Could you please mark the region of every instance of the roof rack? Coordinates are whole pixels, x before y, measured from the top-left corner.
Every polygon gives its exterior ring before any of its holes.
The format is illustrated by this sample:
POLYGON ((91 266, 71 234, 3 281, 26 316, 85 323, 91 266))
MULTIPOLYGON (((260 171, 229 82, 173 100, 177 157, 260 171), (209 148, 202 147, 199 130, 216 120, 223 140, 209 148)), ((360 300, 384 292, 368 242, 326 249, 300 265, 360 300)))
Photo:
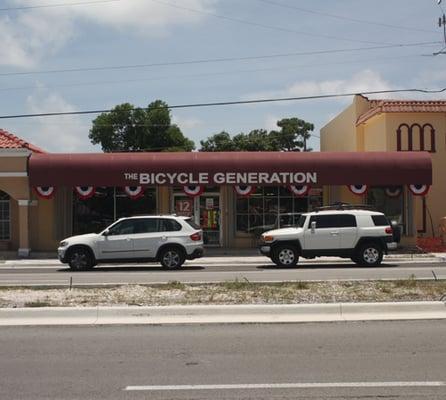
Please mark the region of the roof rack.
POLYGON ((325 206, 317 207, 312 211, 318 212, 320 211, 339 210, 364 210, 375 211, 376 207, 372 205, 366 204, 355 204, 343 203, 339 202, 341 203, 335 203, 329 206, 325 206))

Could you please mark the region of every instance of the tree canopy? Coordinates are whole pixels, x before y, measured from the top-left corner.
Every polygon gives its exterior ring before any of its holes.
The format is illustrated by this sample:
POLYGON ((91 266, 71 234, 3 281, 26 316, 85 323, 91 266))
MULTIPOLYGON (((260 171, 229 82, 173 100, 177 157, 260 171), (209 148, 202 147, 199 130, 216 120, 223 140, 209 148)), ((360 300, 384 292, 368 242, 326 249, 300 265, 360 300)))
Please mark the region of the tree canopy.
POLYGON ((194 142, 185 137, 180 129, 176 124, 172 124, 170 112, 166 103, 160 100, 157 100, 149 104, 148 108, 137 108, 127 102, 116 106, 109 112, 101 114, 93 120, 92 127, 88 136, 93 144, 101 144, 103 152, 142 151, 192 151, 195 147, 194 142))
POLYGON ((314 130, 314 125, 298 118, 285 118, 277 121, 278 130, 269 131, 262 129, 253 130, 246 134, 241 133, 231 137, 230 134, 224 131, 211 136, 205 140, 200 141, 201 146, 200 151, 208 152, 225 151, 311 151, 312 149, 307 147, 307 141, 311 136, 310 132, 314 130))

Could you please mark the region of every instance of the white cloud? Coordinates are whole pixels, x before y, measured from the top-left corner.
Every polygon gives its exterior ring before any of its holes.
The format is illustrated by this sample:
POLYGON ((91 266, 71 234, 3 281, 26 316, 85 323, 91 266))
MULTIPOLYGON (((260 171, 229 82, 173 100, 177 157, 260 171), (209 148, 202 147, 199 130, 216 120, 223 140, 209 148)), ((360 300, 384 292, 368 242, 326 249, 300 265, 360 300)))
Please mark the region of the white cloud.
POLYGON ((275 130, 279 129, 277 125, 277 121, 278 121, 282 118, 277 116, 269 114, 269 115, 266 116, 264 122, 264 129, 269 130, 267 131, 275 130))
MULTIPOLYGON (((204 19, 205 15, 171 7, 149 0, 124 0, 116 2, 62 7, 28 9, 11 12, 9 16, 0 17, 0 65, 24 67, 32 67, 45 57, 56 52, 74 38, 81 35, 84 29, 80 29, 81 23, 100 26, 107 29, 139 35, 146 37, 164 35, 174 26, 196 24, 204 19)), ((206 12, 210 11, 217 0, 182 0, 174 3, 188 8, 206 12)), ((31 5, 27 0, 12 0, 8 3, 11 7, 31 5)), ((47 0, 45 4, 60 4, 60 0, 47 0)))
POLYGON ((196 23, 202 20, 204 15, 199 12, 208 12, 216 0, 188 0, 166 1, 166 3, 147 0, 123 0, 119 2, 102 5, 85 7, 72 7, 72 13, 78 17, 85 18, 102 25, 116 29, 137 31, 142 34, 162 34, 166 33, 166 29, 173 25, 192 24, 196 23), (171 4, 175 6, 193 9, 198 11, 198 13, 188 11, 184 9, 172 7, 165 4, 171 4))
MULTIPOLYGON (((391 84, 385 80, 380 74, 368 69, 355 74, 349 79, 342 80, 308 81, 302 81, 296 82, 281 90, 253 93, 243 97, 246 99, 265 98, 316 96, 319 95, 345 93, 359 93, 371 91, 379 91, 392 89, 391 84)), ((382 98, 389 97, 388 95, 380 94, 376 97, 382 98)), ((349 101, 352 99, 345 98, 349 101)))
POLYGON ((42 15, 42 11, 35 14, 22 13, 14 19, 7 16, 0 18, 0 24, 2 28, 0 30, 0 65, 16 66, 21 67, 32 67, 39 59, 60 49, 68 40, 74 36, 74 32, 72 24, 66 20, 55 18, 50 18, 46 15, 42 15))
POLYGON ((204 122, 198 118, 192 117, 179 117, 174 115, 173 117, 172 115, 172 121, 173 123, 178 125, 183 131, 192 130, 201 126, 203 126, 204 122))
MULTIPOLYGON (((36 117, 32 128, 28 130, 26 137, 27 140, 49 152, 73 152, 100 151, 100 148, 94 148, 89 139, 88 135, 90 124, 83 121, 81 117, 74 115, 69 115, 65 116, 43 117, 36 117)), ((45 88, 41 88, 31 95, 27 96, 27 107, 30 113, 60 112, 75 111, 76 107, 68 103, 63 97, 56 93, 47 91, 45 88)))

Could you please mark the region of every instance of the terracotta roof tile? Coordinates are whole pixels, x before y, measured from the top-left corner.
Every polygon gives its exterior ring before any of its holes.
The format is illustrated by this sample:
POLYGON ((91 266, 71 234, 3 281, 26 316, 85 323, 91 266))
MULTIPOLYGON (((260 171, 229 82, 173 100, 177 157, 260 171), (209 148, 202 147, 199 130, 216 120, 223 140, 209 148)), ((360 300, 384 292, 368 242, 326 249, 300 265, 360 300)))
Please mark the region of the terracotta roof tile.
POLYGON ((27 142, 12 134, 4 130, 0 129, 0 149, 27 149, 31 151, 37 153, 46 153, 44 150, 32 144, 27 142))
POLYGON ((424 112, 429 113, 446 113, 446 100, 430 100, 426 101, 414 100, 371 100, 370 103, 371 108, 360 116, 357 121, 357 125, 362 124, 375 115, 383 113, 420 113, 424 112))

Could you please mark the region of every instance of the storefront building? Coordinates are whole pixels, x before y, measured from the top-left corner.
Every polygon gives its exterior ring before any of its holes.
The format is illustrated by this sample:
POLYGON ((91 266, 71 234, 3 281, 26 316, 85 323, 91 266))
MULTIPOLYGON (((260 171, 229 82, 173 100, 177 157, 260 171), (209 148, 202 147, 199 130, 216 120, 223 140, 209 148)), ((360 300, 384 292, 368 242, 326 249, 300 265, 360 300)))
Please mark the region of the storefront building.
POLYGON ((430 155, 432 162, 433 183, 424 196, 413 196, 408 187, 394 188, 393 196, 384 185, 368 186, 366 191, 361 195, 356 195, 344 187, 331 186, 325 190, 325 201, 330 202, 340 201, 372 204, 400 223, 408 237, 414 223, 417 236, 439 236, 438 228, 441 218, 446 217, 446 209, 444 201, 446 197, 446 180, 443 175, 446 168, 446 101, 372 100, 360 95, 356 95, 352 104, 321 129, 321 151, 326 152, 336 151, 359 152, 390 152, 407 153, 411 152, 426 153, 430 155))
MULTIPOLYGON (((204 229, 205 245, 212 246, 238 248, 255 247, 260 232, 282 225, 292 224, 297 215, 329 202, 322 194, 337 186, 342 193, 343 187, 363 183, 369 187, 406 187, 411 184, 432 185, 431 155, 425 152, 246 152, 212 153, 197 152, 185 153, 126 153, 70 154, 47 153, 22 141, 20 149, 4 149, 0 151, 0 195, 0 210, 11 210, 0 212, 3 236, 0 240, 4 250, 19 251, 24 257, 30 251, 54 252, 60 240, 68 236, 90 232, 98 232, 117 218, 134 215, 175 213, 192 217, 204 229), (15 179, 20 179, 22 192, 14 192, 15 179), (8 156, 11 152, 21 154, 16 157, 8 156), (15 158, 21 159, 21 164, 15 164, 15 158)), ((414 236, 417 232, 406 230, 406 236, 414 236)))

